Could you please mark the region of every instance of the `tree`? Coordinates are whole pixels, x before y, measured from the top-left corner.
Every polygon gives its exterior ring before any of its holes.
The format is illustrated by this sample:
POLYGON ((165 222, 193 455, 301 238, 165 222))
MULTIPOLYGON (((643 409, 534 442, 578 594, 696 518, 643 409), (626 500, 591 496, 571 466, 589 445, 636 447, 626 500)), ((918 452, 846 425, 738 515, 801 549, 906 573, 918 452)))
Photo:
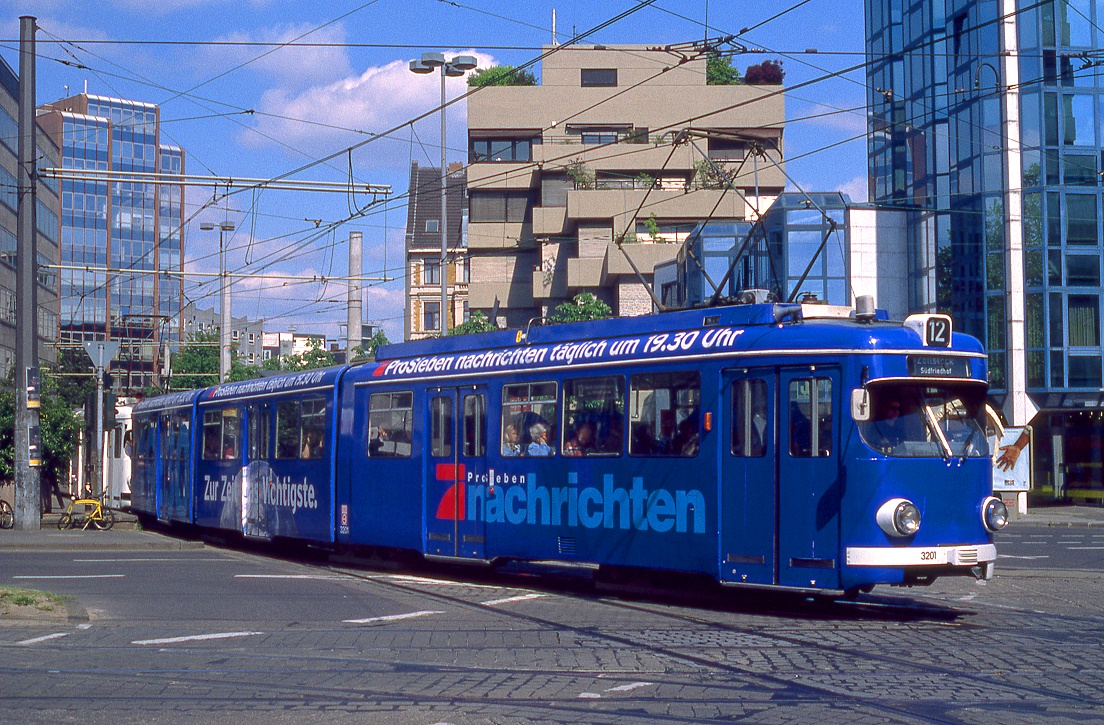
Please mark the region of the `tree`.
POLYGON ((172 373, 169 386, 169 390, 189 390, 207 387, 218 383, 219 358, 219 333, 214 331, 208 332, 200 331, 194 333, 189 342, 185 343, 172 357, 170 363, 172 373))
POLYGON ((228 382, 235 382, 254 379, 261 377, 260 367, 242 362, 241 357, 236 350, 231 352, 231 367, 227 377, 228 382))
MULTIPOLYGON (((74 453, 83 423, 70 406, 59 394, 59 378, 52 375, 44 376, 39 408, 42 458, 43 464, 40 470, 43 489, 47 491, 66 478, 70 461, 74 453)), ((14 427, 15 409, 14 386, 14 373, 0 392, 0 480, 13 481, 14 427)))
POLYGON ((467 78, 468 87, 503 86, 537 86, 537 79, 533 73, 525 69, 520 70, 511 65, 497 65, 482 69, 476 69, 467 78))
POLYGON ((556 324, 604 319, 612 316, 612 310, 607 304, 600 300, 592 293, 584 292, 576 295, 571 302, 565 302, 556 307, 554 314, 549 317, 549 323, 556 324))
POLYGON ((739 84, 743 82, 739 70, 732 66, 730 57, 721 55, 715 51, 708 55, 706 63, 706 73, 707 85, 728 85, 739 84))
POLYGON ((771 60, 767 60, 757 65, 753 65, 748 67, 744 75, 744 82, 750 85, 781 85, 785 76, 781 61, 771 60))
POLYGON ((70 349, 59 349, 57 362, 53 370, 55 374, 57 395, 71 408, 77 408, 82 407, 87 399, 95 393, 96 387, 95 375, 92 366, 91 360, 83 349, 70 349))
POLYGON ((379 328, 371 337, 364 341, 358 346, 354 347, 349 362, 360 360, 374 359, 377 350, 380 346, 391 344, 383 330, 379 328))
POLYGON ((329 367, 335 365, 334 356, 330 352, 324 349, 322 340, 318 338, 311 338, 308 343, 308 349, 302 353, 289 355, 280 362, 283 370, 296 371, 329 367))
POLYGON ((468 321, 456 326, 452 327, 449 332, 449 336, 473 334, 494 331, 498 329, 487 317, 484 313, 477 311, 472 313, 468 321))

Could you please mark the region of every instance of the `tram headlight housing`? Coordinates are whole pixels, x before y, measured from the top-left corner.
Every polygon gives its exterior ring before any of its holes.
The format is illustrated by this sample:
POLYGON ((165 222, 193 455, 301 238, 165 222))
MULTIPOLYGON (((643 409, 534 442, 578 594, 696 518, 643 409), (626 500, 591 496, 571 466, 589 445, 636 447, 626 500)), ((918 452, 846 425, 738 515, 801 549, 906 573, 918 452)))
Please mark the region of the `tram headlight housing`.
POLYGON ((900 538, 914 535, 919 529, 921 522, 921 515, 917 506, 907 499, 895 498, 884 503, 877 511, 876 520, 880 528, 888 535, 900 538))
POLYGON ((1008 524, 1008 510, 1003 501, 995 497, 988 497, 983 501, 982 510, 982 517, 984 525, 989 531, 994 532, 1001 530, 1008 524))

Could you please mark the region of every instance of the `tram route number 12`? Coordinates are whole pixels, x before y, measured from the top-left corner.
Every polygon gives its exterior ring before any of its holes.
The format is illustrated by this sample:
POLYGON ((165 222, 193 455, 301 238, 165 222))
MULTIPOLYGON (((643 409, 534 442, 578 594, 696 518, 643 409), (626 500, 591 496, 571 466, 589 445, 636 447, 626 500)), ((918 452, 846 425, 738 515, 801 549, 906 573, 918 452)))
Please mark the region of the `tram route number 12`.
POLYGON ((926 321, 925 328, 927 344, 934 347, 949 347, 951 342, 951 323, 949 319, 943 316, 931 316, 926 321))

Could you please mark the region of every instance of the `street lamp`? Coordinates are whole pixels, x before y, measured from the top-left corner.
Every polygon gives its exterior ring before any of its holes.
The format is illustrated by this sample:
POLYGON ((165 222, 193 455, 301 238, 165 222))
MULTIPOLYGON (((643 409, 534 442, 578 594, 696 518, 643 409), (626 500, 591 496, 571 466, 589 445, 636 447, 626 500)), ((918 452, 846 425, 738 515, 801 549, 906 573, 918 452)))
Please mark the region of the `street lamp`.
POLYGON ((200 223, 200 230, 211 231, 217 228, 219 232, 219 269, 220 291, 220 310, 221 318, 219 348, 219 383, 227 382, 231 365, 230 358, 231 334, 231 307, 230 282, 226 272, 224 242, 224 233, 234 231, 235 225, 227 220, 219 223, 209 222, 200 223))
POLYGON ((473 56, 463 55, 457 56, 448 61, 442 53, 428 52, 422 54, 421 59, 410 61, 409 70, 418 74, 428 74, 440 67, 441 79, 440 83, 441 91, 440 119, 441 127, 441 215, 439 227, 441 242, 440 276, 441 290, 440 328, 442 337, 447 333, 448 306, 447 283, 447 188, 445 88, 446 77, 458 77, 477 67, 479 61, 473 56))

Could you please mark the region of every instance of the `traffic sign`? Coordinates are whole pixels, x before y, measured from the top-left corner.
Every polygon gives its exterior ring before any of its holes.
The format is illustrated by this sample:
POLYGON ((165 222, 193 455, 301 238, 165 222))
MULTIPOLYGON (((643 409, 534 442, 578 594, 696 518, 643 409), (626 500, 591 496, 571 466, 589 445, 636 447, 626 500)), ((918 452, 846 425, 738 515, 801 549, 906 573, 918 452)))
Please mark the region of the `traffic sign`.
POLYGON ((120 346, 120 342, 116 341, 85 341, 83 345, 95 368, 99 369, 107 367, 108 363, 114 359, 120 346))

